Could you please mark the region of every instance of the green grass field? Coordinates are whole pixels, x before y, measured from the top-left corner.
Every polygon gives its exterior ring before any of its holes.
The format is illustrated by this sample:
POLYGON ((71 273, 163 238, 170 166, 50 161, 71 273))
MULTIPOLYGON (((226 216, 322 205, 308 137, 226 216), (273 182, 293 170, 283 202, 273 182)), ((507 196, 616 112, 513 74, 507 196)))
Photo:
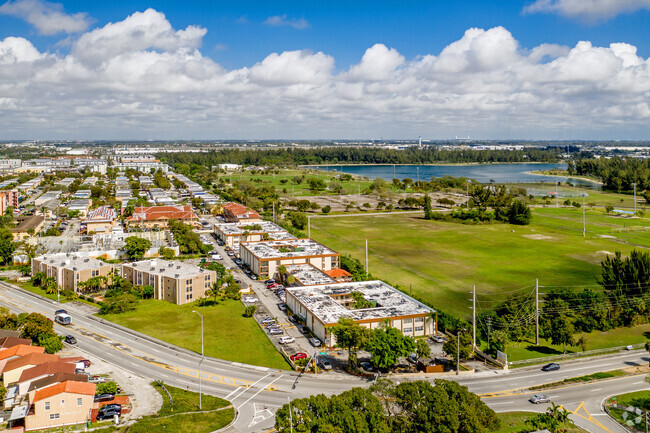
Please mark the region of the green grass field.
POLYGON ((476 283, 479 300, 502 299, 504 293, 527 287, 532 288, 537 277, 541 286, 556 286, 595 285, 601 262, 607 254, 619 250, 626 254, 630 252, 633 245, 650 246, 650 231, 627 231, 632 224, 640 229, 650 226, 650 221, 645 219, 626 219, 606 215, 600 210, 587 210, 587 236, 582 238, 582 210, 573 208, 535 208, 533 212, 533 223, 528 226, 514 226, 506 224, 470 225, 446 222, 428 221, 417 215, 402 215, 325 218, 311 219, 311 237, 344 254, 349 254, 364 262, 364 242, 368 238, 369 252, 369 269, 373 276, 397 285, 408 293, 412 285, 412 293, 445 311, 460 316, 467 316, 470 312, 469 294, 476 283))
MULTIPOLYGON (((518 433, 530 431, 530 425, 525 424, 527 420, 533 418, 536 414, 532 412, 504 412, 496 414, 501 424, 499 428, 493 431, 492 433, 518 433)), ((562 431, 568 433, 579 433, 586 431, 574 425, 573 422, 570 421, 564 425, 562 431)))
POLYGON ((288 365, 253 319, 241 317, 245 307, 238 301, 225 301, 215 306, 197 307, 192 304, 178 306, 165 301, 149 300, 141 300, 136 310, 121 314, 104 315, 103 318, 175 345, 200 353, 201 349, 201 319, 191 311, 196 310, 204 316, 205 355, 227 360, 281 369, 289 369, 288 365))

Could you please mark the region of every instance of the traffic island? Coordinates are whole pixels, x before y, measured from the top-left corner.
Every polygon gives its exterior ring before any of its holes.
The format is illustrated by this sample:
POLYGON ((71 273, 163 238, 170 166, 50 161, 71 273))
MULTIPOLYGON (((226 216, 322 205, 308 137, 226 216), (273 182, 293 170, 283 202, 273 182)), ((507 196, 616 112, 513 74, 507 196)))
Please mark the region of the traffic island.
POLYGON ((628 393, 615 396, 608 399, 604 406, 607 413, 615 420, 629 431, 638 432, 647 432, 650 425, 650 391, 639 391, 628 393))

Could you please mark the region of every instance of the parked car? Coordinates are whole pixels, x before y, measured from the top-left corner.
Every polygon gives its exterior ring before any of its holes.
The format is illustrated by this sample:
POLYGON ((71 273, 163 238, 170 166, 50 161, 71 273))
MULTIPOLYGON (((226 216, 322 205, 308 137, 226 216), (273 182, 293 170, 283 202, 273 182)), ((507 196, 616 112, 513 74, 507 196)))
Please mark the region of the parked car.
POLYGON ((327 370, 332 370, 332 366, 330 362, 326 359, 321 359, 320 361, 320 365, 322 369, 327 370))
POLYGON ((546 403, 550 402, 550 400, 546 395, 540 394, 535 394, 528 400, 532 403, 535 404, 546 403))
POLYGON ((299 332, 303 334, 307 334, 308 333, 308 329, 304 326, 302 325, 298 325, 297 328, 299 332))
POLYGON ((297 324, 298 322, 297 318, 295 316, 291 315, 290 316, 289 314, 288 319, 291 323, 297 324))
POLYGON ((364 370, 368 372, 373 372, 375 371, 372 365, 368 362, 361 362, 360 365, 362 368, 364 370))
POLYGON ((279 324, 275 323, 269 323, 265 325, 266 329, 278 328, 278 329, 280 328, 279 324))
POLYGON ((121 416, 121 407, 120 409, 114 408, 110 408, 110 409, 103 411, 99 412, 98 410, 97 418, 96 418, 98 421, 110 419, 113 419, 115 415, 121 416))
POLYGON ((120 412, 121 412, 121 407, 123 407, 119 404, 113 403, 109 404, 108 404, 99 408, 98 412, 105 412, 111 410, 116 410, 120 412))
POLYGON ((115 395, 111 393, 101 393, 103 394, 99 394, 95 395, 94 400, 95 402, 108 401, 113 400, 115 397, 115 395))
POLYGON ((560 369, 560 365, 556 363, 549 363, 541 368, 542 371, 547 371, 545 372, 551 371, 555 371, 560 369))
POLYGON ((282 329, 276 328, 272 328, 268 331, 270 335, 279 335, 284 334, 284 331, 282 329))
POLYGON ((276 319, 271 317, 265 317, 265 318, 261 320, 262 325, 263 324, 267 324, 274 323, 276 322, 276 319))
POLYGON ((217 254, 212 254, 211 257, 213 260, 221 260, 224 258, 221 255, 217 254))
POLYGON ((251 274, 250 277, 252 280, 257 280, 257 276, 253 274, 251 274))
POLYGON ((269 279, 265 281, 265 284, 270 285, 275 283, 275 280, 273 279, 269 279))
POLYGON ((106 382, 106 378, 101 376, 92 376, 88 378, 88 382, 93 383, 102 383, 106 382))
POLYGON ((286 305, 284 303, 281 303, 277 304, 277 305, 280 311, 286 311, 287 309, 286 305))
POLYGON ((417 360, 418 358, 416 354, 412 353, 407 357, 407 361, 413 364, 417 363, 417 360))
POLYGON ((295 342, 295 338, 294 337, 286 336, 282 336, 284 337, 280 337, 278 341, 279 344, 287 344, 295 342))
POLYGON ((64 341, 69 344, 77 344, 77 341, 75 337, 71 335, 67 335, 64 337, 64 341))
POLYGON ((433 335, 431 338, 434 342, 439 343, 444 343, 444 340, 442 336, 437 335, 433 335))
POLYGON ((85 368, 86 368, 90 367, 91 363, 91 361, 87 359, 83 359, 77 362, 82 363, 83 363, 84 367, 85 368))
POLYGON ((258 302, 258 299, 255 297, 250 296, 246 296, 244 299, 244 302, 247 303, 254 303, 258 302))
POLYGON ((307 354, 305 353, 299 352, 295 354, 290 356, 290 359, 293 361, 307 358, 307 354))
POLYGON ((309 343, 315 347, 320 347, 321 343, 321 342, 318 338, 312 337, 313 338, 309 338, 309 343))

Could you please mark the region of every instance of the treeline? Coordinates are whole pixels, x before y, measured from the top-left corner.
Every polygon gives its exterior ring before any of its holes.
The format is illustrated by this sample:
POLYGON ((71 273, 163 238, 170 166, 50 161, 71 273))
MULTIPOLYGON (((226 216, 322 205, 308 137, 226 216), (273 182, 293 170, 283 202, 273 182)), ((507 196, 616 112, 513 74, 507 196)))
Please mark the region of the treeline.
POLYGON ((614 157, 610 159, 579 158, 572 161, 568 162, 568 171, 569 175, 578 175, 595 177, 604 183, 604 189, 619 192, 632 192, 635 182, 638 190, 642 191, 650 188, 650 160, 644 159, 614 157))
POLYGON ((477 163, 558 162, 563 148, 550 147, 546 148, 531 148, 524 150, 443 150, 435 147, 417 148, 408 148, 403 150, 360 147, 333 147, 315 148, 287 148, 268 150, 247 150, 229 149, 199 153, 187 153, 159 154, 158 158, 172 165, 182 164, 206 166, 227 163, 245 165, 274 165, 283 166, 317 164, 406 164, 449 163, 477 163))

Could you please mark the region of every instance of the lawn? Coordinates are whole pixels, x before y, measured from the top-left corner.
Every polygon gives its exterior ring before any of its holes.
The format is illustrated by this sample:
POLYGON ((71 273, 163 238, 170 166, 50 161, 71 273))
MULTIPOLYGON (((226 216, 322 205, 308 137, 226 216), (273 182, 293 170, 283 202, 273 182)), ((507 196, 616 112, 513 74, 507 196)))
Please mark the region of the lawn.
MULTIPOLYGON (((638 391, 633 393, 622 394, 608 399, 607 404, 608 406, 615 401, 619 407, 624 407, 631 406, 642 409, 647 411, 650 410, 650 391, 638 391)), ((637 428, 642 431, 644 426, 644 419, 635 414, 616 408, 610 406, 609 411, 613 418, 628 428, 631 427, 626 422, 636 420, 640 421, 636 425, 637 428)))
POLYGON ((596 287, 601 261, 610 253, 618 250, 627 255, 633 248, 624 242, 646 246, 650 245, 650 232, 618 230, 633 220, 635 226, 650 226, 650 221, 645 219, 625 220, 619 217, 609 216, 598 210, 587 211, 587 236, 582 238, 582 210, 570 208, 535 208, 533 212, 533 223, 527 226, 516 226, 505 224, 469 225, 448 222, 428 221, 417 215, 402 214, 311 219, 311 234, 314 239, 344 254, 349 254, 364 262, 364 244, 368 239, 369 269, 373 277, 385 280, 451 314, 466 318, 470 313, 470 293, 475 283, 479 301, 479 308, 486 307, 512 293, 525 295, 531 292, 538 277, 542 293, 545 286, 573 286, 591 285, 596 287))
MULTIPOLYGON (((527 420, 532 418, 537 414, 530 412, 505 412, 496 414, 499 419, 501 424, 499 428, 493 431, 492 433, 514 433, 527 432, 531 431, 531 427, 525 423, 527 420)), ((579 433, 586 431, 576 426, 570 421, 565 424, 563 432, 570 433, 579 433)))
POLYGON ((114 314, 101 316, 106 319, 172 344, 200 353, 201 349, 201 319, 191 311, 196 310, 204 316, 205 354, 212 357, 250 364, 288 370, 288 365, 284 359, 277 351, 266 335, 252 318, 243 318, 244 307, 240 302, 231 300, 223 301, 215 306, 198 307, 192 304, 178 306, 165 301, 151 300, 140 300, 136 310, 121 314, 114 314))

